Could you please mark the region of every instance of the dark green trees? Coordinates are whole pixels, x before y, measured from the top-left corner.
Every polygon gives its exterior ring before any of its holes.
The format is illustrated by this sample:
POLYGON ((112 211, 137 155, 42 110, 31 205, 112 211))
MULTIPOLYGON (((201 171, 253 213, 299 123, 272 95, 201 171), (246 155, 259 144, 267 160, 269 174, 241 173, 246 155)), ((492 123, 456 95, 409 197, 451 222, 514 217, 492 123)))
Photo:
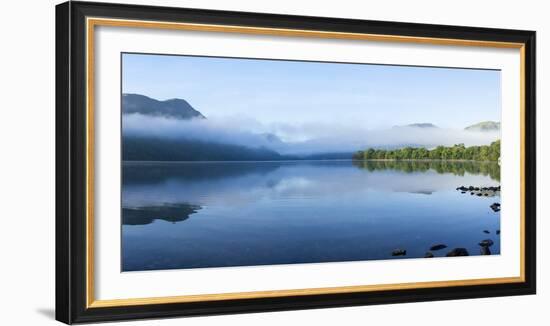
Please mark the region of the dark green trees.
POLYGON ((353 154, 353 160, 425 160, 429 159, 434 160, 463 160, 486 161, 497 161, 500 156, 500 139, 487 146, 477 146, 465 147, 464 144, 457 144, 451 147, 439 146, 431 150, 421 147, 405 147, 400 149, 386 150, 370 148, 364 151, 359 151, 353 154))

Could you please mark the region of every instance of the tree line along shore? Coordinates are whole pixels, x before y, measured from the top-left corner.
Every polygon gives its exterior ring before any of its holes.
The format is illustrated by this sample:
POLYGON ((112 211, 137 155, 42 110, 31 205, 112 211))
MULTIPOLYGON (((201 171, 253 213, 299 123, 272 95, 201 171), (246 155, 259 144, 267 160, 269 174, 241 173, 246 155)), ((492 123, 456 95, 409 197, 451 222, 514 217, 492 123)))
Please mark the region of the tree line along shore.
POLYGON ((365 150, 355 152, 352 157, 355 160, 458 160, 481 161, 498 161, 500 157, 500 139, 493 142, 489 145, 465 147, 463 143, 448 147, 444 146, 438 146, 432 149, 427 149, 423 147, 407 147, 396 149, 381 149, 369 148, 365 150))

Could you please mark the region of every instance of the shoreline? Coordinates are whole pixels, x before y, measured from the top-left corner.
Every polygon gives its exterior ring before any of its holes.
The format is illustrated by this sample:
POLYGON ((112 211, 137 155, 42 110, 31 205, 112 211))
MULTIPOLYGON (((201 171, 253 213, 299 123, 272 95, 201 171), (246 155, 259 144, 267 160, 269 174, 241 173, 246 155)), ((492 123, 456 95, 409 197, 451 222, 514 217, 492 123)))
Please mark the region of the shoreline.
POLYGON ((294 160, 239 160, 201 161, 173 161, 139 160, 122 160, 122 164, 133 163, 271 163, 282 162, 280 163, 289 162, 333 162, 337 161, 344 162, 375 162, 377 161, 382 162, 386 161, 387 162, 461 162, 484 163, 493 163, 498 164, 498 161, 488 161, 466 160, 448 159, 450 160, 434 159, 370 159, 366 160, 348 159, 296 159, 294 160))
POLYGON ((408 161, 425 162, 467 162, 486 163, 498 163, 498 161, 480 161, 476 160, 458 159, 370 159, 364 160, 358 159, 352 159, 352 161, 356 161, 360 162, 367 161, 379 161, 404 162, 408 161))

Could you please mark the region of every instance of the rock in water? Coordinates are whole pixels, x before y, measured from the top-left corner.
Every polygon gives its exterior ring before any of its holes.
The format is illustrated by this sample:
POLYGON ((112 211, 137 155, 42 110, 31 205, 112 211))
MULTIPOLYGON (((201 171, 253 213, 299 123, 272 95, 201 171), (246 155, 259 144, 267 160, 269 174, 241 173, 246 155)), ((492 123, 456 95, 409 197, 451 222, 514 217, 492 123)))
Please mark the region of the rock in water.
POLYGON ((500 210, 500 204, 498 203, 492 203, 494 204, 490 205, 490 208, 495 212, 501 211, 500 210))
POLYGON ((425 256, 423 257, 426 258, 432 258, 434 257, 433 253, 429 252, 426 252, 425 256))
POLYGON ((496 230, 496 234, 499 235, 500 235, 500 230, 496 230))
POLYGON ((454 249, 447 253, 446 256, 448 257, 465 256, 469 256, 469 255, 468 251, 464 248, 454 248, 454 249))
POLYGON ((440 250, 446 248, 447 248, 447 246, 443 244, 437 244, 430 247, 431 252, 432 251, 435 251, 440 250))
POLYGON ((480 251, 481 255, 491 255, 491 251, 490 251, 489 247, 484 246, 480 248, 480 251))
POLYGON ((485 230, 483 230, 483 233, 489 234, 490 232, 491 231, 485 230))
POLYGON ((406 254, 406 250, 402 249, 396 249, 392 251, 392 256, 405 256, 406 254))
POLYGON ((489 239, 485 239, 478 243, 479 246, 485 247, 489 247, 493 245, 494 244, 493 240, 489 239))

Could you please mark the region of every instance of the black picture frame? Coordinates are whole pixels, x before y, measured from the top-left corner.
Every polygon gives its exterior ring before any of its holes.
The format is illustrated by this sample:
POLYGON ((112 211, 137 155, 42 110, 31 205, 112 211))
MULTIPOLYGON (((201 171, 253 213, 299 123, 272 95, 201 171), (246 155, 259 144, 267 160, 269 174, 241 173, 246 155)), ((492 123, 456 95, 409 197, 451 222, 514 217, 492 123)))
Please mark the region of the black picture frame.
POLYGON ((530 31, 436 25, 283 15, 114 4, 71 1, 56 5, 56 319, 66 324, 134 319, 256 312, 425 301, 534 294, 536 290, 536 158, 535 134, 536 130, 535 107, 535 31, 530 31), (489 284, 344 293, 339 293, 229 300, 100 307, 89 307, 87 295, 87 241, 86 212, 87 208, 86 185, 86 164, 87 160, 86 141, 86 17, 107 17, 119 19, 147 20, 204 24, 229 25, 305 30, 467 40, 523 43, 525 52, 524 73, 525 97, 524 136, 525 162, 524 166, 525 198, 524 281, 504 284, 489 284))

